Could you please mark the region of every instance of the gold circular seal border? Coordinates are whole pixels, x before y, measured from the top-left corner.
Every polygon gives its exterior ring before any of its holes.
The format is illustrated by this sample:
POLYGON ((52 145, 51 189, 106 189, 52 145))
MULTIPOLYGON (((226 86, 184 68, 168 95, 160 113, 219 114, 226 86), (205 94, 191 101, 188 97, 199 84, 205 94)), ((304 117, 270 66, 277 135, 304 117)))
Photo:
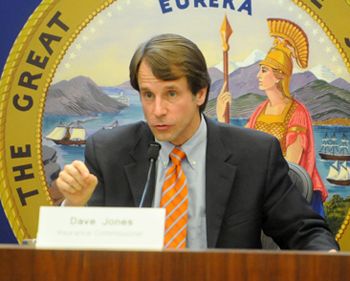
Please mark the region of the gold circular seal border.
MULTIPOLYGON (((71 11, 74 5, 71 0, 63 0, 59 1, 51 0, 43 0, 30 17, 19 34, 11 50, 6 62, 0 83, 0 92, 1 96, 0 105, 0 184, 1 182, 0 196, 1 202, 13 232, 19 243, 26 239, 36 237, 37 222, 34 218, 33 226, 28 227, 26 221, 20 216, 20 207, 11 188, 11 184, 8 176, 9 168, 6 161, 8 153, 6 150, 6 124, 8 117, 8 110, 12 89, 15 82, 17 68, 25 62, 24 53, 34 40, 33 37, 48 16, 55 10, 60 11, 64 16, 64 11, 70 9, 71 11)), ((117 0, 84 0, 84 10, 74 10, 74 12, 76 21, 71 20, 71 26, 73 27, 61 41, 59 51, 49 58, 52 62, 49 68, 45 71, 48 75, 39 85, 38 90, 41 94, 38 104, 36 105, 38 113, 36 121, 35 138, 33 153, 37 155, 36 163, 38 172, 39 187, 39 191, 41 199, 41 204, 33 206, 28 210, 35 219, 38 215, 40 205, 52 205, 52 201, 48 193, 46 181, 42 161, 42 149, 41 142, 42 136, 41 127, 47 92, 57 68, 64 55, 69 47, 85 26, 99 13, 117 0), (84 13, 79 17, 75 16, 80 13, 84 13)))
MULTIPOLYGON (((312 9, 312 7, 310 3, 310 1, 302 0, 292 0, 296 5, 300 7, 310 15, 320 26, 336 47, 340 54, 345 64, 348 71, 349 73, 350 71, 350 60, 349 53, 347 53, 344 49, 343 44, 341 44, 341 42, 331 30, 329 27, 329 23, 328 23, 318 14, 316 8, 312 9)), ((350 0, 345 0, 346 5, 350 5, 350 0)), ((335 12, 339 10, 339 8, 333 8, 333 13, 335 10, 335 12)), ((322 3, 323 0, 319 2, 322 3)), ((336 6, 336 4, 333 5, 336 6)))
MULTIPOLYGON (((12 48, 4 68, 3 75, 0 82, 0 91, 1 95, 0 106, 0 181, 2 185, 0 191, 0 198, 6 215, 10 223, 12 229, 17 239, 20 243, 26 238, 32 238, 36 236, 36 233, 28 230, 25 223, 19 214, 20 212, 14 199, 14 195, 7 177, 8 168, 6 164, 5 149, 5 144, 6 140, 5 135, 6 114, 12 85, 16 69, 24 59, 23 54, 25 49, 29 46, 32 41, 32 36, 51 11, 59 4, 61 7, 72 8, 72 2, 68 0, 55 1, 53 0, 43 0, 31 16, 17 38, 12 48)), ((47 70, 48 75, 41 88, 42 95, 39 104, 37 120, 37 126, 35 131, 36 145, 35 153, 39 156, 37 160, 41 192, 43 193, 46 205, 51 205, 52 203, 47 191, 45 176, 42 164, 42 157, 41 142, 42 134, 41 129, 43 113, 45 105, 46 94, 58 65, 62 59, 68 48, 86 25, 100 12, 111 4, 117 0, 84 0, 84 5, 91 5, 91 11, 83 15, 84 19, 77 23, 74 29, 70 32, 70 36, 64 37, 63 46, 54 58, 54 62, 51 67, 47 70)), ((322 19, 308 6, 302 0, 293 0, 296 4, 310 14, 313 19, 320 25, 339 51, 349 71, 350 67, 349 59, 337 39, 322 19)), ((348 214, 337 236, 338 241, 349 222, 350 214, 348 214)), ((38 213, 39 206, 35 206, 37 210, 30 209, 34 213, 38 213)), ((74 12, 79 14, 79 11, 74 12)))
MULTIPOLYGON (((327 23, 321 17, 316 10, 311 8, 310 4, 306 4, 304 0, 293 0, 296 4, 308 13, 321 27, 336 47, 342 57, 348 71, 350 73, 350 59, 348 55, 345 51, 341 43, 335 35, 330 29, 327 23)), ((345 241, 345 235, 346 231, 349 231, 348 227, 350 220, 350 211, 349 209, 344 219, 342 224, 338 230, 336 234, 335 238, 338 242, 342 242, 341 245, 344 250, 350 250, 350 241, 345 241), (343 239, 344 241, 340 241, 343 239)), ((345 0, 345 3, 350 6, 350 0, 345 0)))

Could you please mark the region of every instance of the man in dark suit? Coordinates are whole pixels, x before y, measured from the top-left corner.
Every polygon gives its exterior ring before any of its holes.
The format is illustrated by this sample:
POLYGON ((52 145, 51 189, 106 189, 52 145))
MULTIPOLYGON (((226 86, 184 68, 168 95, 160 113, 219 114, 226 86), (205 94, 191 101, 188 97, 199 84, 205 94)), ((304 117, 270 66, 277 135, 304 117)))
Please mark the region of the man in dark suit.
POLYGON ((332 250, 338 247, 324 220, 313 211, 292 184, 288 174, 288 166, 281 153, 278 141, 269 135, 255 131, 216 123, 208 119, 202 114, 208 98, 210 80, 204 57, 196 45, 181 35, 167 34, 152 38, 137 49, 130 64, 130 83, 139 92, 147 123, 141 122, 98 132, 88 140, 85 153, 85 164, 79 161, 66 165, 56 182, 58 187, 65 197, 64 205, 79 206, 89 205, 104 206, 138 206, 144 190, 149 162, 147 156, 148 145, 155 141, 160 142, 162 146, 157 164, 156 174, 152 176, 152 187, 146 199, 145 206, 161 206, 165 190, 164 186, 168 179, 168 170, 175 165, 169 158, 174 148, 185 152, 180 173, 185 175, 181 191, 186 190, 186 195, 177 201, 186 202, 181 218, 185 223, 181 230, 185 229, 185 246, 191 248, 261 248, 260 235, 262 229, 284 249, 332 250))

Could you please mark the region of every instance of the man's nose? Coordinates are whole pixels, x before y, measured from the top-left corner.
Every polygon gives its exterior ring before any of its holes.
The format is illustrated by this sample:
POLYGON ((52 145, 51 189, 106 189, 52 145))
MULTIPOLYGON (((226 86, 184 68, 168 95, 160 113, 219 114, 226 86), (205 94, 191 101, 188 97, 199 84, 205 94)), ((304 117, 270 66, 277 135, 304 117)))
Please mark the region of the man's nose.
POLYGON ((166 108, 166 104, 164 100, 161 98, 157 98, 155 99, 154 110, 154 114, 157 116, 161 116, 165 114, 166 114, 167 110, 166 108))

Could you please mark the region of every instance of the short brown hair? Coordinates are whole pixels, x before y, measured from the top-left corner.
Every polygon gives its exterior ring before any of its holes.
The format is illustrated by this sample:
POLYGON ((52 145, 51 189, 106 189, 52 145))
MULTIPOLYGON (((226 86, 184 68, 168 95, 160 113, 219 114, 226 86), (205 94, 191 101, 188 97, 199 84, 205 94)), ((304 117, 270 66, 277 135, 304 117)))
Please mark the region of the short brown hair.
POLYGON ((155 77, 164 81, 176 80, 182 77, 186 77, 190 89, 193 95, 197 94, 199 90, 207 87, 207 91, 205 101, 199 108, 200 112, 204 110, 208 99, 210 84, 210 78, 205 59, 202 53, 195 43, 184 37, 176 34, 163 34, 154 37, 139 46, 135 52, 130 63, 129 69, 130 73, 130 83, 135 90, 139 91, 138 78, 139 67, 142 60, 145 60, 151 69, 155 77))

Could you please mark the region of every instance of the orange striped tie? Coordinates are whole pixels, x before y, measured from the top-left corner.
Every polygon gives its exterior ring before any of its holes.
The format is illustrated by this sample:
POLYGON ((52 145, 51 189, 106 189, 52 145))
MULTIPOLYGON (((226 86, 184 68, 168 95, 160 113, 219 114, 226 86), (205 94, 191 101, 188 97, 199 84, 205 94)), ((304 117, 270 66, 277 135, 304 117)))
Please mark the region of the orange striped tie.
POLYGON ((165 233, 164 242, 164 248, 185 248, 186 246, 187 227, 188 219, 188 197, 187 180, 181 166, 181 162, 186 156, 186 154, 176 146, 170 154, 170 158, 173 164, 167 170, 162 190, 160 206, 166 209, 165 233))

